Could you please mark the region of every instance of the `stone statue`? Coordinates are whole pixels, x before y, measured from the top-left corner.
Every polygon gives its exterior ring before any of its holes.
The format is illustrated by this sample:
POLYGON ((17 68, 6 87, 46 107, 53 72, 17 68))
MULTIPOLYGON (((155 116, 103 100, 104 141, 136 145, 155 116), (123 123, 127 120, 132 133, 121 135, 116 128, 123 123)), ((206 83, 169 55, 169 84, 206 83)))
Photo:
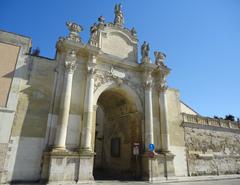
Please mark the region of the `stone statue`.
POLYGON ((83 31, 83 28, 79 25, 75 23, 71 22, 67 22, 66 24, 68 28, 70 33, 69 34, 67 37, 68 40, 71 40, 77 42, 81 42, 81 39, 79 35, 80 32, 83 31))
POLYGON ((155 63, 157 66, 164 65, 164 62, 163 64, 165 57, 166 59, 166 55, 164 53, 157 51, 154 52, 155 59, 155 63))
POLYGON ((131 32, 132 36, 136 37, 137 33, 135 28, 133 27, 131 30, 131 32))
POLYGON ((122 8, 121 4, 116 4, 115 7, 115 15, 114 24, 120 26, 122 26, 124 23, 124 19, 123 14, 121 8, 122 10, 122 8))
POLYGON ((98 19, 99 25, 103 25, 105 22, 105 18, 101 15, 98 19))
POLYGON ((92 45, 96 46, 97 44, 97 34, 98 26, 95 22, 93 25, 93 26, 90 27, 90 31, 91 37, 89 41, 89 44, 92 45))
POLYGON ((93 26, 90 27, 90 31, 91 35, 95 33, 96 32, 98 28, 96 23, 94 23, 93 26))
POLYGON ((143 44, 141 47, 141 51, 142 59, 149 58, 149 49, 150 51, 149 42, 148 44, 145 40, 143 44))

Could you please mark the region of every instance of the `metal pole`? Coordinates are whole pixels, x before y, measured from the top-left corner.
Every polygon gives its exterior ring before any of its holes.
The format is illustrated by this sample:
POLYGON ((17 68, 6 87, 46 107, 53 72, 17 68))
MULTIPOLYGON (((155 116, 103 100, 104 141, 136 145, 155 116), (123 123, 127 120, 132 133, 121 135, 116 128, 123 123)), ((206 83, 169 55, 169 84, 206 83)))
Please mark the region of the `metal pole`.
POLYGON ((151 159, 151 181, 153 184, 153 174, 152 161, 152 157, 151 159))

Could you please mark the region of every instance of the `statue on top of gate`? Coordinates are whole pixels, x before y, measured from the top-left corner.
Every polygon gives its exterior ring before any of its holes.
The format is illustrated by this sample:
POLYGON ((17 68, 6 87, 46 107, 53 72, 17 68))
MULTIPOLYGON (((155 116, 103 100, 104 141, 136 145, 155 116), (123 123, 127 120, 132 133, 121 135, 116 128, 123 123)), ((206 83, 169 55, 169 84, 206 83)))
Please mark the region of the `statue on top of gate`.
POLYGON ((122 26, 124 23, 124 19, 122 11, 122 8, 121 4, 116 4, 115 7, 115 15, 114 24, 120 26, 122 26))
POLYGON ((143 63, 150 63, 150 59, 149 54, 150 49, 149 42, 148 44, 145 40, 141 47, 142 62, 143 63))

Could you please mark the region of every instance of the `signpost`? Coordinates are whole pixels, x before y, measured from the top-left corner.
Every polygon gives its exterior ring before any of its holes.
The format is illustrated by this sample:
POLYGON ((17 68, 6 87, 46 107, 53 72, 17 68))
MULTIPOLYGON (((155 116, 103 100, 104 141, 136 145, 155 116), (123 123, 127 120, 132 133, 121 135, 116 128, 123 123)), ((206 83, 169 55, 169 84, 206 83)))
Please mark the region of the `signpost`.
POLYGON ((149 147, 148 156, 150 158, 151 164, 151 182, 153 182, 153 174, 152 159, 154 158, 155 152, 154 154, 155 145, 151 143, 151 145, 150 143, 148 149, 149 147))
POLYGON ((139 153, 140 143, 135 142, 134 144, 133 142, 133 155, 135 156, 136 164, 135 179, 137 178, 138 163, 138 157, 139 153))
POLYGON ((133 155, 137 156, 138 154, 139 156, 139 148, 140 144, 138 143, 133 143, 133 155))
POLYGON ((149 144, 149 151, 154 151, 155 147, 155 145, 153 144, 149 144))

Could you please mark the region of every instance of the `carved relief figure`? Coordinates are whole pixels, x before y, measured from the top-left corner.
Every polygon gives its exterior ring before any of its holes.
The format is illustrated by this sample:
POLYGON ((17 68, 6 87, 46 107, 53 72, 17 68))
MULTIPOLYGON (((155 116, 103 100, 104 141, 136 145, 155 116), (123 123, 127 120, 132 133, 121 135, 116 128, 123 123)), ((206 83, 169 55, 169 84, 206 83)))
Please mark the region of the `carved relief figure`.
POLYGON ((123 14, 121 9, 121 7, 122 9, 121 4, 116 4, 115 7, 115 15, 114 24, 121 26, 124 24, 124 19, 123 14))

